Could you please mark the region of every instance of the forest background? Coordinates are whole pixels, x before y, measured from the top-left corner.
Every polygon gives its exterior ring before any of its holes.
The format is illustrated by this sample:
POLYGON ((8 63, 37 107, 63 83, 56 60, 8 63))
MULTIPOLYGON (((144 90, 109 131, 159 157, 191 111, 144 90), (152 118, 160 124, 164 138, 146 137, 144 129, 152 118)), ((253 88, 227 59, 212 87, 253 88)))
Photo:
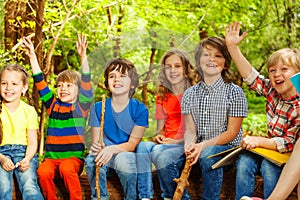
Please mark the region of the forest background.
MULTIPOLYGON (((19 42, 23 36, 30 36, 34 42, 38 59, 48 83, 52 89, 55 89, 55 78, 58 73, 66 69, 80 70, 80 62, 75 46, 78 34, 86 34, 89 45, 87 53, 92 75, 95 97, 95 101, 99 101, 105 91, 103 75, 105 64, 114 57, 123 57, 132 61, 138 69, 140 84, 134 97, 143 102, 149 109, 150 116, 149 120, 150 125, 145 134, 144 140, 149 140, 155 135, 156 123, 154 118, 155 108, 155 94, 160 57, 168 50, 174 48, 184 49, 190 53, 190 58, 194 62, 194 49, 197 43, 207 36, 224 36, 225 26, 234 21, 241 21, 242 31, 249 32, 246 38, 240 45, 242 51, 252 64, 259 72, 267 77, 266 62, 271 53, 284 47, 299 48, 300 39, 300 0, 223 0, 157 0, 153 1, 137 0, 121 0, 115 1, 105 0, 0 0, 0 67, 12 62, 23 63, 30 72, 28 57, 27 57, 19 42)), ((249 113, 243 124, 244 131, 262 135, 266 134, 265 99, 248 90, 232 62, 236 83, 243 87, 248 101, 249 113)), ((47 125, 47 120, 44 109, 39 100, 36 90, 31 82, 31 92, 35 107, 40 115, 40 132, 43 139, 47 125)), ((86 139, 88 147, 91 139, 88 127, 87 130, 86 139)))

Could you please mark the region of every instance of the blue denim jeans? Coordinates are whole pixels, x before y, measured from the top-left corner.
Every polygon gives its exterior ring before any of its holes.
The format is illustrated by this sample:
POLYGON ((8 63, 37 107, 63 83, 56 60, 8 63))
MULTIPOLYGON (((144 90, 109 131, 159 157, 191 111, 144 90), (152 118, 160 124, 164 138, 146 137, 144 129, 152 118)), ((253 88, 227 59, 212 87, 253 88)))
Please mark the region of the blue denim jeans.
MULTIPOLYGON (((109 200, 109 193, 107 189, 107 174, 109 170, 114 169, 118 176, 120 180, 125 195, 124 200, 134 200, 137 198, 137 194, 136 190, 137 186, 137 179, 136 158, 135 153, 131 152, 121 152, 121 153, 114 155, 110 161, 104 166, 100 167, 100 177, 99 184, 101 196, 101 200, 109 200)), ((94 160, 95 156, 89 154, 86 159, 86 170, 89 181, 91 188, 92 194, 91 196, 92 200, 97 200, 97 193, 95 188, 96 186, 96 166, 94 160)))
POLYGON ((282 170, 283 169, 279 167, 260 156, 250 152, 246 152, 239 155, 236 165, 237 170, 236 175, 236 199, 240 199, 243 196, 253 196, 255 188, 256 182, 256 175, 261 175, 263 179, 264 187, 263 192, 264 190, 264 199, 267 199, 272 192, 278 180, 282 170))
MULTIPOLYGON (((11 171, 5 171, 1 166, 0 169, 0 199, 5 200, 12 199, 12 185, 13 173, 17 180, 20 190, 22 194, 22 199, 29 200, 38 200, 43 199, 43 197, 38 184, 36 171, 38 166, 38 160, 36 154, 31 160, 29 169, 23 172, 21 172, 19 167, 11 171)), ((0 147, 0 153, 12 160, 14 164, 21 161, 25 157, 26 147, 25 145, 5 145, 0 147)))
POLYGON ((152 175, 152 160, 151 156, 152 148, 156 146, 155 143, 151 142, 140 142, 136 149, 137 169, 138 174, 137 174, 138 194, 139 199, 146 198, 153 198, 154 190, 153 192, 152 175))
MULTIPOLYGON (((153 147, 152 152, 152 159, 157 171, 157 173, 159 180, 162 193, 161 196, 164 198, 170 198, 172 199, 177 186, 177 183, 172 179, 180 177, 182 169, 183 169, 185 162, 184 148, 183 145, 173 144, 163 144, 161 145, 157 145, 153 147)), ((183 200, 190 199, 189 194, 188 196, 187 190, 185 190, 182 198, 183 200)))
POLYGON ((232 146, 228 145, 222 145, 218 146, 209 146, 202 150, 199 160, 199 165, 201 170, 203 189, 202 199, 205 200, 215 200, 220 199, 221 189, 222 189, 223 173, 224 168, 222 168, 212 169, 211 166, 222 158, 222 157, 217 156, 219 157, 208 158, 208 156, 213 155, 215 154, 226 150, 232 148, 232 146))

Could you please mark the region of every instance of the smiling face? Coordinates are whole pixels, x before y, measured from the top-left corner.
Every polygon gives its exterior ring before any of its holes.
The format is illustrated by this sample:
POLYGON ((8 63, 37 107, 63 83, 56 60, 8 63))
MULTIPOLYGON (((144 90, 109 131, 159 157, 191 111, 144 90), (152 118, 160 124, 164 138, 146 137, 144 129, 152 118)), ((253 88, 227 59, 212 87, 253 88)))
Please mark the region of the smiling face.
POLYGON ((0 89, 1 91, 1 95, 3 99, 4 103, 18 103, 23 93, 24 94, 25 94, 28 88, 28 85, 23 83, 23 76, 22 72, 8 70, 4 70, 1 75, 1 85, 0 89))
POLYGON ((225 68, 225 59, 222 53, 216 48, 210 45, 205 45, 203 48, 202 55, 201 53, 200 60, 200 67, 203 73, 204 79, 205 80, 208 78, 213 79, 214 81, 218 79, 220 77, 222 72, 225 68))
POLYGON ((78 90, 78 85, 73 83, 67 82, 61 82, 61 81, 57 83, 57 93, 58 97, 62 102, 69 103, 71 104, 76 102, 78 97, 79 89, 78 90))
POLYGON ((180 57, 175 54, 173 54, 165 60, 164 71, 165 69, 165 75, 167 79, 170 83, 172 88, 176 87, 180 87, 184 88, 185 84, 184 69, 182 61, 180 57))
POLYGON ((128 76, 128 72, 124 73, 122 73, 122 70, 117 68, 116 69, 108 73, 108 85, 109 89, 112 94, 112 96, 117 96, 124 95, 129 96, 130 89, 132 88, 131 82, 131 78, 128 76))
POLYGON ((269 73, 269 77, 272 85, 277 92, 284 98, 287 98, 292 96, 296 94, 296 90, 290 80, 290 77, 296 73, 296 72, 295 68, 285 65, 280 61, 279 60, 278 64, 272 66, 268 68, 269 73))

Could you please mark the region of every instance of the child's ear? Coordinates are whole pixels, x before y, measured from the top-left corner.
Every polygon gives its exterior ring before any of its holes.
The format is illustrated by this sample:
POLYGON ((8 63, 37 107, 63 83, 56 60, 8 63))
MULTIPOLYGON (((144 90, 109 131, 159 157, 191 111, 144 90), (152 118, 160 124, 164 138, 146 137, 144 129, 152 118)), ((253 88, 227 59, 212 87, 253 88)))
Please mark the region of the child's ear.
POLYGON ((28 89, 28 85, 25 85, 22 90, 22 95, 24 96, 28 89))

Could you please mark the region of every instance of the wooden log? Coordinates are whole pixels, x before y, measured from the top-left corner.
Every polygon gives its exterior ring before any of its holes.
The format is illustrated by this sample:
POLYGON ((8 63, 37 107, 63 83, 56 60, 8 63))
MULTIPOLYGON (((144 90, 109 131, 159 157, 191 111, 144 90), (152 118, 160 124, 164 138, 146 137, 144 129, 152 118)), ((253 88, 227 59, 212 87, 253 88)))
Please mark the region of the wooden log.
MULTIPOLYGON (((202 193, 202 182, 201 175, 199 167, 194 166, 191 170, 189 180, 190 186, 187 188, 192 200, 196 200, 201 199, 202 193)), ((233 168, 224 172, 223 185, 221 195, 221 200, 235 200, 235 169, 233 168)), ((107 184, 108 190, 110 194, 110 199, 115 200, 122 200, 124 196, 123 190, 117 175, 114 175, 107 178, 107 184)), ((91 191, 87 176, 84 172, 80 177, 81 187, 83 195, 83 200, 91 200, 91 191)), ((160 188, 158 178, 156 173, 154 170, 153 174, 154 196, 153 200, 162 200, 160 188)), ((63 183, 56 182, 57 186, 57 194, 59 194, 59 200, 69 200, 68 193, 63 183)), ((255 196, 263 198, 263 180, 260 176, 256 176, 256 181, 255 196)), ((13 189, 13 200, 18 200, 22 199, 21 194, 16 183, 16 181, 14 178, 13 189)), ((292 193, 287 200, 297 200, 297 189, 295 188, 292 193)))

